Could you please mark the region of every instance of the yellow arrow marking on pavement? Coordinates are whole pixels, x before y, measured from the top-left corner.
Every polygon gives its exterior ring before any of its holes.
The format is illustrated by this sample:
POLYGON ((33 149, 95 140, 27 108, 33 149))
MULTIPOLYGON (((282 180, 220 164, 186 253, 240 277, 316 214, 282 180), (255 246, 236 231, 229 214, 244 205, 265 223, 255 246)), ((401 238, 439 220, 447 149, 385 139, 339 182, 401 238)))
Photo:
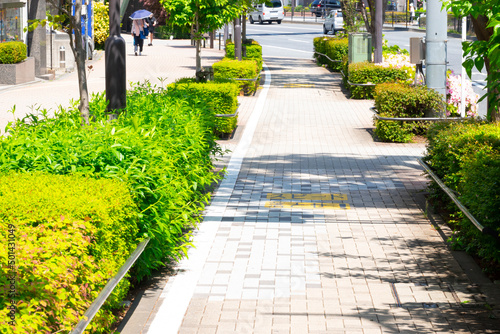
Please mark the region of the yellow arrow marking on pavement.
POLYGON ((281 193, 267 193, 267 199, 276 200, 299 200, 322 201, 344 201, 348 200, 348 196, 345 194, 320 194, 322 193, 315 194, 303 194, 281 193))
POLYGON ((287 84, 284 84, 284 88, 312 88, 316 86, 313 84, 302 84, 291 83, 287 84))
POLYGON ((313 209, 322 209, 345 210, 349 210, 350 208, 349 204, 339 203, 322 203, 300 202, 286 202, 270 201, 265 203, 265 208, 290 208, 313 209))

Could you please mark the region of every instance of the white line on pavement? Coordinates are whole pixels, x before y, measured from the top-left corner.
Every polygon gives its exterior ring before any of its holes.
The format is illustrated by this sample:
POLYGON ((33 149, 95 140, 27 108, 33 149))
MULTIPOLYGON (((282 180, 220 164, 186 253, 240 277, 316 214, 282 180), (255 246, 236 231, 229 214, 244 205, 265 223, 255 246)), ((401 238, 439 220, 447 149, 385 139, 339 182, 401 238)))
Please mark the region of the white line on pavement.
POLYGON ((271 73, 264 63, 265 77, 265 82, 249 120, 239 143, 232 155, 227 168, 227 174, 214 196, 210 205, 207 209, 204 220, 200 225, 193 243, 197 246, 189 250, 187 259, 182 260, 177 267, 180 269, 174 277, 170 278, 162 292, 163 301, 147 333, 152 334, 177 334, 182 322, 183 318, 191 300, 200 276, 226 207, 240 171, 241 165, 250 145, 259 120, 263 111, 271 81, 271 73))
POLYGON ((308 41, 303 40, 293 39, 287 39, 290 41, 294 41, 298 42, 307 43, 311 44, 311 40, 306 40, 308 41))
POLYGON ((292 50, 298 52, 302 52, 311 54, 314 52, 310 51, 307 51, 295 49, 289 48, 280 47, 271 45, 265 45, 261 44, 262 47, 269 47, 281 49, 288 50, 292 50))

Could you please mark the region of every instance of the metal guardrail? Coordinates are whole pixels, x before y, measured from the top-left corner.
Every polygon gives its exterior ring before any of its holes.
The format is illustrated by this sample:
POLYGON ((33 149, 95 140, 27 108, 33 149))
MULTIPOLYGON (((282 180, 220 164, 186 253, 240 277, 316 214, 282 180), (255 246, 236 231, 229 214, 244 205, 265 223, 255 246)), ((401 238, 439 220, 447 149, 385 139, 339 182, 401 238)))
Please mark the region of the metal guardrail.
POLYGON ((477 220, 468 210, 456 197, 452 190, 445 185, 440 179, 421 158, 417 158, 417 161, 440 187, 450 198, 467 217, 483 234, 492 236, 499 240, 499 237, 495 230, 489 227, 486 227, 479 223, 477 220))
POLYGON ((111 278, 95 300, 89 307, 77 325, 69 334, 79 334, 83 333, 86 328, 93 318, 97 313, 116 286, 118 284, 142 253, 150 240, 150 238, 147 238, 140 243, 122 266, 118 271, 116 275, 111 278))
POLYGON ((387 117, 379 116, 376 108, 374 107, 369 108, 374 112, 376 118, 380 120, 401 121, 428 121, 432 122, 443 121, 463 121, 468 120, 468 118, 456 117, 415 117, 411 118, 411 117, 407 118, 387 117))
MULTIPOLYGON (((227 78, 228 80, 243 81, 254 81, 255 83, 255 90, 253 94, 254 96, 257 89, 258 81, 258 80, 260 76, 260 71, 255 78, 227 78)), ((216 114, 216 117, 223 117, 221 116, 217 116, 216 114)), ((228 117, 230 117, 229 115, 228 117)))
POLYGON ((239 111, 239 109, 237 109, 235 113, 231 114, 215 114, 215 117, 226 118, 234 117, 238 115, 239 111))

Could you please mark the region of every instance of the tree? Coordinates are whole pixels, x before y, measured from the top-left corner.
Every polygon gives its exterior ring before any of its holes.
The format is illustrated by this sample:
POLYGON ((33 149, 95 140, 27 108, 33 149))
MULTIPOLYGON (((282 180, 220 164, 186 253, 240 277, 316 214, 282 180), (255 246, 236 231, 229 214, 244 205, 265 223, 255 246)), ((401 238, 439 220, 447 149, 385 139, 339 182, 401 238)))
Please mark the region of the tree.
POLYGON ((200 49, 201 51, 201 40, 204 34, 219 28, 241 14, 242 10, 241 3, 233 0, 159 0, 169 15, 168 22, 178 26, 190 26, 193 38, 196 42, 196 76, 198 80, 202 71, 200 49))
POLYGON ((483 98, 487 98, 488 103, 487 120, 494 122, 500 122, 500 114, 499 110, 500 100, 500 7, 497 0, 489 0, 481 1, 469 0, 451 1, 449 0, 444 2, 444 6, 452 10, 455 16, 459 17, 470 16, 477 37, 477 41, 471 41, 463 42, 463 50, 465 58, 463 65, 470 79, 473 67, 481 71, 485 66, 487 71, 487 86, 488 91, 483 98))
MULTIPOLYGON (((376 4, 378 0, 360 0, 361 8, 361 14, 363 18, 367 32, 371 33, 373 42, 373 46, 374 46, 376 50, 381 50, 382 46, 382 38, 377 38, 376 29, 376 4)), ((382 25, 385 20, 385 14, 386 6, 382 6, 382 25)), ((382 27, 379 28, 382 29, 382 27)))
POLYGON ((359 0, 341 0, 343 15, 345 33, 358 32, 361 24, 362 24, 358 17, 359 16, 356 9, 359 0))
POLYGON ((55 14, 48 14, 46 19, 40 20, 32 20, 27 30, 33 31, 40 25, 44 26, 48 24, 57 30, 61 29, 69 35, 70 41, 70 46, 73 53, 77 67, 80 100, 79 109, 82 119, 82 123, 89 124, 89 97, 87 83, 86 68, 85 64, 86 58, 86 52, 82 34, 81 20, 82 0, 75 0, 74 4, 67 0, 47 0, 55 12, 55 14), (72 11, 74 7, 74 15, 72 11))

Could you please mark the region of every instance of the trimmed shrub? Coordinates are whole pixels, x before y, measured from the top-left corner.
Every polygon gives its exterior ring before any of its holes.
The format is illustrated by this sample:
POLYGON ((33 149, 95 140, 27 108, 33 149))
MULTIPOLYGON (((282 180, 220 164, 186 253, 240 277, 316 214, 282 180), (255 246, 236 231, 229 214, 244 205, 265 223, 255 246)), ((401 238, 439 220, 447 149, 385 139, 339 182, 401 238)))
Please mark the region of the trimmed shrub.
MULTIPOLYGON (((374 92, 375 106, 380 116, 387 117, 407 118, 414 117, 423 117, 432 110, 438 110, 441 106, 441 98, 437 92, 420 85, 415 86, 407 83, 384 83, 376 85, 374 92)), ((375 122, 375 133, 382 141, 399 142, 410 142, 415 134, 423 133, 427 126, 424 122, 420 122, 377 120, 375 122)))
POLYGON ((319 64, 325 64, 334 71, 339 72, 342 68, 342 61, 344 57, 348 56, 348 38, 344 37, 316 37, 313 42, 314 46, 314 50, 320 53, 325 54, 330 58, 334 60, 338 60, 340 62, 333 62, 329 60, 325 57, 318 54, 314 54, 316 59, 319 64))
POLYGON ((15 64, 21 62, 27 58, 27 46, 23 42, 15 41, 7 42, 0 43, 0 64, 15 64))
MULTIPOLYGON (((245 60, 252 59, 257 62, 258 70, 259 74, 262 69, 262 61, 263 63, 262 54, 262 47, 255 41, 250 39, 243 41, 242 46, 247 55, 241 59, 245 60)), ((227 41, 225 49, 227 58, 234 59, 235 57, 235 47, 233 42, 227 41)))
MULTIPOLYGON (((0 326, 0 333, 31 333, 71 331, 111 277, 115 275, 138 243, 137 239, 139 212, 132 199, 125 183, 114 180, 96 180, 88 177, 19 173, 11 173, 0 176, 0 234, 3 240, 12 240, 16 247, 7 247, 7 243, 2 243, 0 249, 0 326), (7 322, 11 320, 8 314, 11 300, 8 296, 11 274, 16 282, 16 294, 15 327, 7 322), (7 260, 15 261, 15 272, 10 269, 7 260)), ((130 284, 125 278, 117 286, 87 329, 93 333, 108 333, 115 320, 111 310, 118 308, 126 295, 130 284)))
POLYGON ((215 118, 214 115, 219 114, 233 114, 236 112, 238 105, 237 97, 239 93, 240 89, 238 84, 231 82, 213 82, 198 83, 193 79, 181 79, 181 81, 168 85, 168 95, 185 101, 194 107, 200 104, 204 105, 207 109, 207 114, 212 120, 215 133, 224 134, 229 134, 233 132, 236 127, 237 121, 237 116, 225 118, 215 118))
MULTIPOLYGON (((376 84, 388 82, 394 82, 405 81, 411 78, 411 73, 402 68, 384 67, 368 62, 360 62, 349 64, 348 69, 348 78, 351 83, 367 84, 368 83, 376 84)), ((348 85, 349 88, 354 99, 369 99, 373 98, 374 86, 358 86, 348 85)))
MULTIPOLYGON (((448 187, 457 192, 459 200, 466 206, 474 217, 484 226, 493 229, 496 233, 500 233, 500 124, 486 124, 474 121, 458 123, 446 124, 442 123, 431 126, 428 134, 429 142, 425 159, 434 171, 448 187)), ((459 210, 447 200, 447 196, 441 196, 439 191, 432 191, 441 200, 448 201, 451 209, 456 211, 455 216, 463 218, 454 222, 454 227, 457 231, 453 243, 471 253, 479 256, 485 260, 500 265, 500 248, 494 239, 481 233, 469 220, 458 213, 459 210)), ((437 189, 434 185, 430 190, 437 189)))
POLYGON ((30 125, 21 120, 9 126, 9 135, 0 138, 0 172, 14 171, 41 171, 53 174, 67 174, 80 173, 95 178, 117 179, 127 182, 134 201, 141 212, 140 216, 138 237, 151 237, 150 242, 134 267, 133 278, 139 280, 149 275, 152 270, 163 266, 165 262, 175 261, 185 256, 191 239, 191 230, 201 219, 200 214, 210 197, 206 190, 219 176, 213 173, 212 155, 220 152, 211 129, 213 119, 204 103, 190 105, 185 101, 169 97, 164 90, 145 85, 136 85, 127 94, 127 110, 116 120, 110 122, 106 113, 106 101, 103 93, 93 97, 90 106, 93 121, 91 126, 81 126, 81 117, 76 105, 68 109, 61 109, 55 113, 54 117, 42 119, 36 116, 30 117, 30 125))
MULTIPOLYGON (((253 60, 244 60, 240 61, 227 58, 220 61, 213 64, 214 76, 216 80, 221 79, 247 78, 252 79, 256 78, 258 74, 257 69, 257 63, 253 60)), ((256 91, 259 79, 257 77, 257 82, 253 81, 245 81, 241 80, 235 81, 239 86, 242 91, 247 95, 256 91)))

